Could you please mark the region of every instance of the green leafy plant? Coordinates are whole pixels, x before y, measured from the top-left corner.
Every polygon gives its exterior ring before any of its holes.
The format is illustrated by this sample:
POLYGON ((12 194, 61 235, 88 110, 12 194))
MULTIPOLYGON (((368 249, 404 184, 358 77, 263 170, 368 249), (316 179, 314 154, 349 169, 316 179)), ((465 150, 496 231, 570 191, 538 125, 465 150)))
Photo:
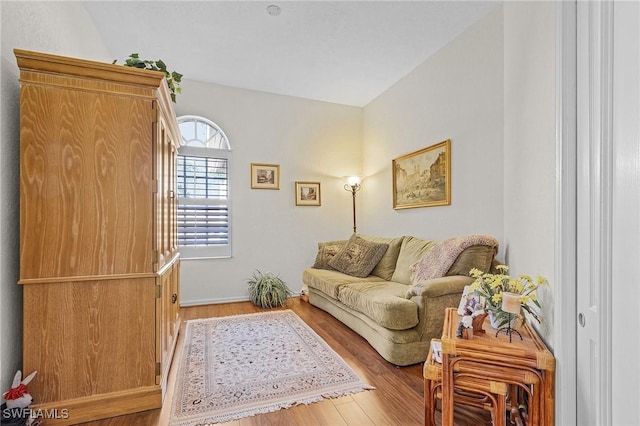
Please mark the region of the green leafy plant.
MULTIPOLYGON (((140 59, 138 53, 132 53, 124 64, 125 66, 150 70, 163 72, 169 88, 171 98, 174 103, 176 102, 176 93, 181 93, 182 91, 180 84, 183 75, 175 71, 171 72, 167 70, 166 64, 161 60, 153 61, 140 59)), ((113 60, 114 65, 118 60, 113 60)))
POLYGON ((470 274, 475 280, 471 285, 471 289, 475 294, 483 297, 485 301, 485 309, 494 313, 500 325, 506 324, 509 320, 508 314, 502 311, 502 300, 504 292, 513 293, 519 295, 521 310, 520 315, 524 323, 525 318, 525 312, 538 322, 540 322, 540 317, 537 309, 542 308, 537 298, 536 292, 540 286, 548 285, 547 279, 539 275, 535 281, 530 275, 522 274, 516 278, 512 278, 508 273, 508 266, 504 265, 496 265, 497 274, 485 273, 475 268, 471 269, 470 274))
POLYGON ((262 273, 256 269, 251 279, 247 280, 249 295, 252 302, 256 305, 265 308, 272 308, 284 305, 289 297, 293 294, 282 279, 270 273, 262 273))

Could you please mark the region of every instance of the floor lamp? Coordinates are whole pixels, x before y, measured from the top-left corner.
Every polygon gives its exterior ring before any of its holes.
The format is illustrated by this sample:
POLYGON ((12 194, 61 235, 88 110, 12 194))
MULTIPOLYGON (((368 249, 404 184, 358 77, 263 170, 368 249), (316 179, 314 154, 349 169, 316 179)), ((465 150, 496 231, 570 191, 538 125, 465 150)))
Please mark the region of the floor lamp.
POLYGON ((352 193, 353 219, 353 233, 356 234, 356 194, 361 188, 360 177, 356 176, 352 176, 348 178, 348 183, 344 185, 344 189, 352 193))

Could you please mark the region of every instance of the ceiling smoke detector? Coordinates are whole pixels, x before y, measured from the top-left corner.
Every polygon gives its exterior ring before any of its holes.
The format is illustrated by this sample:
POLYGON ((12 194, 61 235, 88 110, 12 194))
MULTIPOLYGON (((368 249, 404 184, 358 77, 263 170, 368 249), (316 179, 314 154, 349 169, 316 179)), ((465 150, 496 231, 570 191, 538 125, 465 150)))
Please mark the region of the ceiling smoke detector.
POLYGON ((278 6, 273 4, 268 6, 267 6, 266 10, 268 14, 272 16, 276 16, 280 15, 281 11, 281 8, 278 6))

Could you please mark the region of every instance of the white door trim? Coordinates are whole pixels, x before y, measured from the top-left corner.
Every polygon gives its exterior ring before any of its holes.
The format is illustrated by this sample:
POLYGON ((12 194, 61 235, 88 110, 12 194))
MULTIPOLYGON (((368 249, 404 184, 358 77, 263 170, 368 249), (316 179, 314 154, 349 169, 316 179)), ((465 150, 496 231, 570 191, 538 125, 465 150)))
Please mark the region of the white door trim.
POLYGON ((612 414, 611 343, 612 261, 613 181, 613 142, 612 138, 613 96, 613 2, 599 1, 595 2, 577 2, 577 139, 577 176, 576 187, 577 195, 576 266, 576 312, 583 320, 576 330, 577 357, 576 362, 576 398, 577 422, 582 424, 597 425, 611 424, 612 414))
POLYGON ((576 294, 576 178, 577 174, 576 155, 577 139, 576 134, 577 92, 576 56, 577 52, 576 29, 576 1, 556 2, 555 36, 556 52, 555 84, 556 138, 555 236, 554 308, 555 316, 553 323, 554 354, 556 358, 556 425, 576 425, 576 294))

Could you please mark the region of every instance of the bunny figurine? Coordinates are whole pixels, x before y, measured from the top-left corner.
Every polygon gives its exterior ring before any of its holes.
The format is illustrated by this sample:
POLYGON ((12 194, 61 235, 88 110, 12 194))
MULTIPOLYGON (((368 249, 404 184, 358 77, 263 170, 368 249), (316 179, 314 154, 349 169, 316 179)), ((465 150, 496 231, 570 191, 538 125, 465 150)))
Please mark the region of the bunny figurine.
POLYGON ((36 375, 37 371, 35 371, 21 381, 22 374, 20 370, 18 370, 14 377, 11 389, 4 393, 3 396, 6 401, 7 408, 26 408, 34 401, 26 386, 36 375))

